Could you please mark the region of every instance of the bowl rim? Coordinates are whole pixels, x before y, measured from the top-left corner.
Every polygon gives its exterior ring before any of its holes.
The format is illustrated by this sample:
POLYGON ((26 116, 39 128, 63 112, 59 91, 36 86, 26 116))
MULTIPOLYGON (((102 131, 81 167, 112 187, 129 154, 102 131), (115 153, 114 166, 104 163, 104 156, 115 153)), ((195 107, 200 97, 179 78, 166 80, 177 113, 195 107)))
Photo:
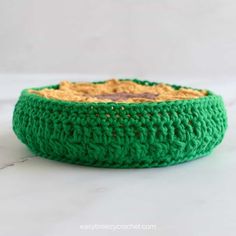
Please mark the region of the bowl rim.
MULTIPOLYGON (((118 102, 120 103, 114 102, 86 102, 68 101, 50 98, 50 99, 46 98, 30 92, 29 90, 40 90, 45 88, 56 89, 60 88, 58 83, 53 85, 49 85, 37 87, 33 87, 24 89, 21 93, 21 97, 25 97, 33 99, 34 101, 48 103, 56 105, 65 106, 71 106, 75 107, 79 106, 88 107, 119 107, 123 108, 134 107, 155 107, 172 106, 192 104, 200 104, 212 102, 218 100, 222 100, 222 96, 218 95, 211 91, 206 89, 207 95, 202 97, 190 99, 182 100, 176 100, 156 102, 142 102, 136 103, 118 102)), ((132 81, 141 84, 149 85, 150 86, 162 83, 164 82, 153 82, 145 80, 135 79, 117 79, 119 80, 128 81, 132 81)), ((184 88, 198 90, 205 90, 203 89, 198 89, 190 87, 172 84, 163 83, 170 86, 175 89, 184 88)), ((107 80, 98 81, 90 82, 97 84, 106 82, 107 80)), ((78 82, 71 82, 73 83, 79 83, 78 82)))

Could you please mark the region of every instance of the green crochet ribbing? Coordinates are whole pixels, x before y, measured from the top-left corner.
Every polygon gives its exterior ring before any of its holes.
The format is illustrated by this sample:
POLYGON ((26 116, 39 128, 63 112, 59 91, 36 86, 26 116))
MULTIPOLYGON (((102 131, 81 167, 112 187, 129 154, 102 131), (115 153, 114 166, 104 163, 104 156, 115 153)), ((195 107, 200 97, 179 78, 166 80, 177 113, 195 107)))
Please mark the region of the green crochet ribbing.
MULTIPOLYGON (((69 102, 44 98, 31 93, 27 89, 22 91, 20 98, 15 107, 13 119, 13 129, 19 139, 31 149, 37 155, 50 159, 71 163, 91 166, 121 168, 155 167, 166 166, 189 161, 208 154, 222 141, 227 125, 226 111, 221 97, 209 91, 208 96, 196 99, 163 102, 139 103, 89 103, 69 102)), ((157 83, 147 81, 133 80, 138 83, 152 86, 157 83)), ((58 85, 47 87, 57 89, 58 85)), ((181 88, 173 85, 175 89, 181 88)))

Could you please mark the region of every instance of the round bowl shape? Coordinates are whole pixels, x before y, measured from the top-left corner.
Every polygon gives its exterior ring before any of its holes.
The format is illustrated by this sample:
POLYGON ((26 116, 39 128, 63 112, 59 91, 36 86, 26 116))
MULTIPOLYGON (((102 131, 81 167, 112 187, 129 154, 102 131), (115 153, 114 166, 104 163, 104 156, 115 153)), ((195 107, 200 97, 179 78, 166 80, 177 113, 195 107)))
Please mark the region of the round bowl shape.
MULTIPOLYGON (((91 166, 121 168, 156 167, 172 165, 192 160, 209 154, 215 146, 222 141, 227 125, 226 111, 221 97, 209 91, 208 95, 197 99, 142 103, 117 103, 113 102, 105 103, 82 103, 48 99, 31 93, 26 88, 22 93, 15 107, 13 118, 13 129, 18 138, 31 149, 33 153, 46 158, 69 163, 91 166)), ((151 86, 157 83, 133 79, 134 82, 151 86)), ((46 88, 58 89, 58 84, 46 88)), ((181 86, 172 85, 176 90, 181 86)), ((38 90, 43 88, 33 88, 38 90)))

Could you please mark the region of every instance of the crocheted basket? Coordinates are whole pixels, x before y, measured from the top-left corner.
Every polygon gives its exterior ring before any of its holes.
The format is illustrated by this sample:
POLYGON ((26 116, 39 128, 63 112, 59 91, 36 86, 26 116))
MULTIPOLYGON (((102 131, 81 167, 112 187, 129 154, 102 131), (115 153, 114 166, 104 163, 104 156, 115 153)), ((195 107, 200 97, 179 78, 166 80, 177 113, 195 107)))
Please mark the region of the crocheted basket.
MULTIPOLYGON (((207 96, 196 99, 159 102, 131 103, 117 103, 113 102, 105 103, 85 103, 64 101, 45 98, 29 92, 26 88, 22 93, 15 107, 13 119, 13 129, 18 138, 36 154, 43 157, 64 162, 89 166, 123 168, 156 167, 172 165, 192 160, 209 154, 215 146, 222 141, 227 125, 226 111, 221 97, 209 91, 207 96)), ((132 79, 134 82, 151 86, 157 83, 132 79)), ((46 88, 58 89, 59 85, 53 85, 46 88)), ((171 85, 176 90, 181 86, 171 85)), ((38 90, 43 88, 33 88, 38 90)))

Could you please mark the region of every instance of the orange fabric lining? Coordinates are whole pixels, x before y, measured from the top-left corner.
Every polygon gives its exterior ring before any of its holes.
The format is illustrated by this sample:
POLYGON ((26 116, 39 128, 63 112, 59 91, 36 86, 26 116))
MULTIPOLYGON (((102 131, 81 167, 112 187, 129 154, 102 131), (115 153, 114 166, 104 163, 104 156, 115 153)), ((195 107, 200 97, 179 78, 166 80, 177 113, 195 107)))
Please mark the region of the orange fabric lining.
POLYGON ((202 97, 207 95, 207 91, 203 90, 195 90, 191 89, 181 88, 177 90, 170 86, 162 83, 154 86, 142 85, 136 83, 132 81, 124 81, 115 79, 111 79, 102 84, 86 83, 74 83, 66 81, 60 82, 59 89, 47 89, 47 88, 40 90, 30 90, 31 93, 34 93, 47 98, 51 98, 55 99, 68 101, 87 102, 123 102, 128 103, 151 102, 159 102, 163 101, 191 99, 202 97))

